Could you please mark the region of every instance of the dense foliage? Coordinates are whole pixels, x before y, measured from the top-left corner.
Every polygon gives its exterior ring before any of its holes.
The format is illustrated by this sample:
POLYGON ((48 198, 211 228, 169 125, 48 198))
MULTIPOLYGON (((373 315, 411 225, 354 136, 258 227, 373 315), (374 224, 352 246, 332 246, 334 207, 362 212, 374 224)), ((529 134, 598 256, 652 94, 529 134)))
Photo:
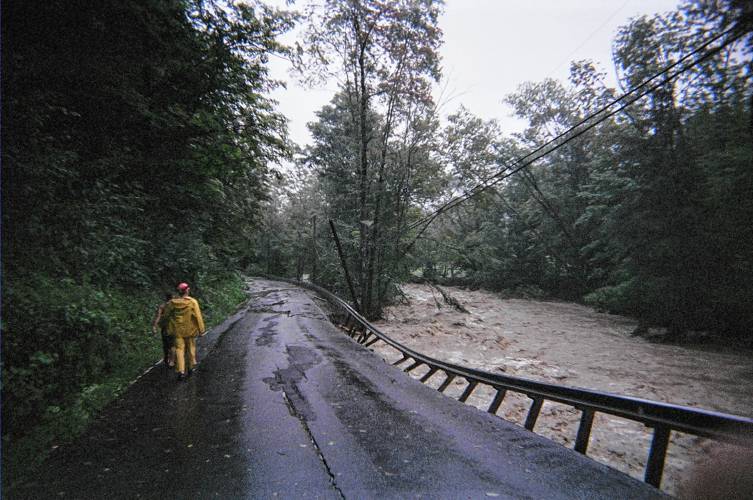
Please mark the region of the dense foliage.
POLYGON ((527 82, 505 100, 529 125, 523 133, 505 138, 496 122, 482 120, 461 108, 442 121, 431 88, 440 78, 440 0, 330 0, 306 3, 303 41, 296 51, 286 51, 274 38, 291 27, 292 15, 256 5, 218 0, 103 0, 98 2, 16 1, 3 6, 2 247, 2 408, 4 467, 24 459, 18 453, 8 460, 8 445, 47 437, 28 431, 39 424, 58 437, 60 416, 81 422, 159 353, 156 339, 145 336, 156 302, 178 281, 190 281, 210 322, 219 320, 243 295, 239 269, 271 275, 306 276, 355 301, 368 317, 376 317, 399 292, 396 284, 415 276, 587 301, 610 311, 633 314, 647 325, 665 325, 672 332, 701 329, 748 338, 753 324, 753 130, 751 79, 753 75, 750 3, 738 0, 695 0, 666 15, 635 18, 618 32, 613 48, 620 92, 606 86, 604 75, 587 60, 572 63, 570 81, 527 82), (421 226, 412 225, 455 196, 466 193, 631 88, 731 26, 742 36, 612 117, 528 167, 421 226), (296 157, 296 168, 284 176, 269 166, 289 154, 284 122, 267 93, 277 85, 267 74, 267 57, 285 50, 306 82, 337 81, 338 92, 310 126, 313 142, 296 157), (342 244, 342 259, 333 244, 330 220, 342 244), (343 277, 349 270, 353 293, 343 277))
MULTIPOLYGON (((462 108, 448 117, 443 127, 421 84, 411 93, 401 93, 397 108, 378 100, 395 81, 390 71, 401 66, 388 47, 372 52, 360 30, 370 26, 379 41, 384 32, 401 31, 416 18, 387 15, 381 2, 326 3, 325 15, 314 24, 312 41, 328 40, 316 52, 326 63, 333 54, 347 62, 341 67, 323 65, 339 79, 341 91, 311 125, 314 143, 301 157, 301 177, 305 180, 277 194, 275 219, 288 222, 295 233, 274 233, 275 239, 292 243, 273 257, 276 274, 309 274, 348 297, 342 264, 335 251, 326 220, 335 220, 358 299, 371 317, 392 297, 387 288, 415 274, 489 288, 586 301, 610 311, 635 315, 646 325, 665 325, 671 333, 702 329, 745 338, 753 325, 753 158, 751 103, 751 15, 749 3, 732 0, 697 0, 666 14, 634 19, 618 31, 612 48, 620 91, 607 87, 605 77, 590 61, 573 62, 568 84, 553 80, 523 83, 516 93, 505 98, 517 116, 530 123, 524 132, 505 138, 494 121, 483 121, 462 108), (436 218, 425 232, 405 230, 413 222, 455 196, 465 194, 528 153, 577 124, 603 106, 686 55, 706 41, 734 27, 735 41, 700 61, 612 117, 523 170, 436 218), (378 264, 377 301, 369 302, 370 268, 373 257, 378 264), (372 17, 392 24, 369 23, 372 17), (365 63, 356 57, 362 46, 365 63), (358 87, 361 77, 368 92, 358 87), (398 130, 396 115, 404 121, 398 130)), ((422 50, 428 54, 439 45, 436 40, 422 50)))
MULTIPOLYGON (((430 83, 439 78, 439 59, 437 50, 441 42, 441 32, 437 25, 441 3, 433 0, 362 0, 347 2, 329 0, 322 3, 308 3, 304 45, 299 52, 298 68, 306 79, 316 81, 333 77, 339 82, 339 92, 330 104, 320 111, 318 122, 311 127, 314 143, 305 154, 302 162, 315 170, 324 210, 320 212, 325 232, 328 218, 337 221, 355 291, 353 300, 366 316, 375 318, 391 295, 391 287, 400 274, 394 265, 403 251, 399 236, 406 223, 406 213, 417 191, 425 190, 425 172, 430 163, 428 156, 436 123, 430 83)), ((342 281, 318 272, 317 279, 330 286, 342 281)))
POLYGON ((242 298, 242 283, 236 272, 253 251, 250 246, 261 219, 261 206, 267 195, 271 163, 287 154, 285 123, 267 94, 276 84, 267 75, 266 62, 270 52, 282 50, 274 36, 290 28, 289 16, 268 9, 209 0, 101 1, 96 2, 28 1, 3 4, 2 251, 3 294, 2 345, 2 415, 4 443, 16 442, 31 428, 66 407, 115 373, 131 374, 158 357, 157 339, 146 337, 156 304, 178 281, 189 281, 212 324, 242 298))
MULTIPOLYGON (((432 241, 425 241, 425 251, 433 252, 436 263, 475 284, 496 289, 522 287, 561 297, 585 300, 610 311, 633 314, 646 324, 667 326, 671 334, 691 330, 709 330, 745 337, 753 326, 753 235, 749 221, 753 219, 753 144, 751 140, 751 35, 747 35, 671 80, 593 130, 553 152, 499 186, 471 200, 431 230, 432 241)), ((588 61, 573 62, 568 86, 553 80, 524 84, 507 99, 518 117, 528 119, 529 127, 511 142, 486 124, 462 112, 453 117, 445 131, 446 154, 461 179, 477 180, 481 175, 471 168, 498 172, 509 161, 562 133, 620 94, 604 85, 604 77, 588 61), (479 143, 488 143, 490 154, 479 158, 479 143)), ((679 59, 706 40, 735 25, 744 33, 750 31, 749 21, 734 2, 694 2, 666 15, 637 18, 620 30, 612 48, 622 90, 630 89, 679 59)))

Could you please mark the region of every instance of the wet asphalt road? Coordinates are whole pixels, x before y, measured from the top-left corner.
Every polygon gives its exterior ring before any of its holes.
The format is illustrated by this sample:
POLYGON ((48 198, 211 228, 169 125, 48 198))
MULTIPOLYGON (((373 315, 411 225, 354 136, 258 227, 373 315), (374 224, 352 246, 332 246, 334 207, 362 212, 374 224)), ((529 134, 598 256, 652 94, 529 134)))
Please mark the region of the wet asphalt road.
POLYGON ((418 383, 332 327, 309 292, 278 281, 252 280, 249 305, 198 341, 200 366, 194 376, 181 384, 160 363, 134 383, 119 400, 109 406, 78 441, 55 450, 33 482, 2 493, 4 498, 335 498, 661 498, 657 490, 509 423, 451 399, 418 383))

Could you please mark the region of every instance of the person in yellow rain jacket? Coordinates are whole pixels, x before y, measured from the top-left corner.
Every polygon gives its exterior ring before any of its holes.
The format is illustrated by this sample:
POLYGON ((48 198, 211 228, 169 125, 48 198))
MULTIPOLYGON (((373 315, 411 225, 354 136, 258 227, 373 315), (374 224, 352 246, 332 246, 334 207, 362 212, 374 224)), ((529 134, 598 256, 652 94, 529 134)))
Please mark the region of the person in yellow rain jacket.
POLYGON ((165 305, 163 313, 163 320, 169 334, 174 337, 175 359, 175 365, 179 380, 185 380, 187 375, 191 375, 197 363, 196 358, 196 338, 205 334, 205 326, 198 302, 193 298, 189 296, 190 289, 188 283, 180 283, 177 288, 180 297, 172 299, 165 305), (188 371, 186 372, 185 354, 188 353, 188 371))

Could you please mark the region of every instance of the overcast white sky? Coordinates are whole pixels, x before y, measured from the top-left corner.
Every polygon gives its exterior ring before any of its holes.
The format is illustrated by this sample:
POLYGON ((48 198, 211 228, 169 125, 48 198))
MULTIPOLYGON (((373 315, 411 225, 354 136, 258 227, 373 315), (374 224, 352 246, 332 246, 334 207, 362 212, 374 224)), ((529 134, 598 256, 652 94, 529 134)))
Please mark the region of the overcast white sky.
MULTIPOLYGON (((485 119, 497 118, 505 134, 521 130, 524 124, 510 116, 512 110, 502 102, 504 96, 515 91, 518 85, 526 81, 540 81, 548 77, 567 80, 570 60, 593 59, 607 72, 609 85, 614 86, 614 70, 611 59, 611 43, 619 26, 626 24, 631 17, 674 10, 680 0, 446 0, 444 12, 438 21, 443 33, 444 43, 441 49, 443 81, 436 86, 435 99, 440 100, 440 90, 444 88, 442 115, 454 112, 462 104, 474 114, 485 119)), ((305 124, 316 119, 314 113, 329 101, 335 88, 305 89, 288 76, 289 62, 272 57, 271 68, 273 77, 288 81, 288 89, 279 89, 273 96, 280 102, 278 109, 288 117, 291 139, 304 146, 311 140, 305 124)))

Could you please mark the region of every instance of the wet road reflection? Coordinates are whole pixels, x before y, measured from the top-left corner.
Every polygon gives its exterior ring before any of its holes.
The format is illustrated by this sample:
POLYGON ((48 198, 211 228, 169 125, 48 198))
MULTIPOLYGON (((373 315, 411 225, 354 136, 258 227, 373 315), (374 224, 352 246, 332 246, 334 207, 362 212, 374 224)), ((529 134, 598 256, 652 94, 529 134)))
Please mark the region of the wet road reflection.
POLYGON ((422 495, 434 498, 496 497, 511 498, 650 498, 662 496, 656 490, 511 424, 450 399, 418 383, 335 329, 306 291, 275 281, 251 280, 248 306, 199 341, 199 367, 195 374, 182 384, 159 364, 133 384, 120 400, 108 407, 79 440, 54 452, 33 482, 3 493, 6 498, 403 498, 422 495))

